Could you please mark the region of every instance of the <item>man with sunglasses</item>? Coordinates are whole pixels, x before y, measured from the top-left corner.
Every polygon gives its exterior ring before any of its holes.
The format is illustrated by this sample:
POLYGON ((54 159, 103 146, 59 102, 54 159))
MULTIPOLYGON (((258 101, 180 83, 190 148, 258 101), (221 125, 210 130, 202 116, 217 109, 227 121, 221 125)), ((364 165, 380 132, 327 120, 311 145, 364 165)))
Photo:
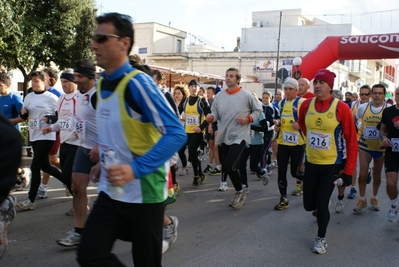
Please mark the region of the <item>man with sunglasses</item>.
MULTIPOLYGON (((361 86, 359 91, 360 99, 351 103, 351 107, 352 115, 356 122, 356 116, 355 116, 360 105, 364 104, 369 102, 371 97, 371 90, 370 86, 366 84, 366 85, 361 86)), ((349 193, 348 196, 349 199, 355 199, 356 197, 357 192, 356 188, 357 176, 357 171, 356 168, 353 174, 351 188, 349 193)), ((358 140, 360 137, 360 131, 358 131, 357 134, 358 140)))
POLYGON ((95 53, 98 66, 105 69, 97 83, 97 103, 96 116, 100 162, 92 168, 90 175, 93 181, 99 181, 99 195, 88 218, 78 251, 77 260, 81 266, 125 266, 111 251, 117 238, 132 242, 133 265, 139 266, 161 267, 162 255, 163 223, 165 203, 168 193, 168 161, 180 148, 179 144, 186 143, 186 134, 176 115, 167 104, 164 97, 150 76, 130 66, 128 57, 134 42, 134 31, 131 17, 117 13, 106 13, 96 18, 97 27, 93 36, 91 46, 95 53))
POLYGON ((356 116, 358 129, 360 136, 358 143, 359 147, 359 157, 360 169, 358 178, 359 192, 360 196, 353 210, 356 212, 360 212, 367 207, 367 201, 365 195, 369 165, 373 158, 373 168, 372 172, 373 182, 372 195, 370 199, 370 208, 375 211, 379 211, 379 208, 377 196, 381 181, 381 172, 384 162, 385 152, 385 148, 379 135, 379 131, 377 127, 381 120, 383 110, 390 105, 385 103, 386 87, 381 84, 375 84, 371 89, 371 102, 366 103, 359 106, 356 116))

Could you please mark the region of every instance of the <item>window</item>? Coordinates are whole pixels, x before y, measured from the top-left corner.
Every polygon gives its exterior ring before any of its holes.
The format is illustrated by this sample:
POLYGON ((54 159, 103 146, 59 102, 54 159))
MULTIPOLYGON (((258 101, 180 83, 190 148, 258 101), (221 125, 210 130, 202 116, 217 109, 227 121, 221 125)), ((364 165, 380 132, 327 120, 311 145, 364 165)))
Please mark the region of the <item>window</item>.
POLYGON ((182 41, 181 40, 177 40, 177 44, 176 51, 178 53, 182 52, 182 48, 181 50, 182 46, 182 41))

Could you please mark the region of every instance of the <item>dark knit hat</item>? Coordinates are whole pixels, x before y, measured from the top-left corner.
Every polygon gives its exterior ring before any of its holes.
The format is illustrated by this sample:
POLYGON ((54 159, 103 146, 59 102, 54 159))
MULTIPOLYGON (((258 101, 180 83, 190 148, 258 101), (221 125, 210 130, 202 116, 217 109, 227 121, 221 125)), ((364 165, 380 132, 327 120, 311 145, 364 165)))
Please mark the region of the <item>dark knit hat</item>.
POLYGON ((66 69, 61 73, 60 78, 66 79, 72 82, 74 82, 74 70, 71 68, 67 68, 69 69, 66 69))
POLYGON ((325 82, 329 85, 332 90, 334 86, 334 78, 336 77, 335 73, 330 71, 326 69, 320 69, 316 74, 314 78, 314 80, 321 80, 325 82))
POLYGON ((199 84, 197 80, 194 79, 189 82, 189 86, 190 86, 194 85, 199 86, 199 84))

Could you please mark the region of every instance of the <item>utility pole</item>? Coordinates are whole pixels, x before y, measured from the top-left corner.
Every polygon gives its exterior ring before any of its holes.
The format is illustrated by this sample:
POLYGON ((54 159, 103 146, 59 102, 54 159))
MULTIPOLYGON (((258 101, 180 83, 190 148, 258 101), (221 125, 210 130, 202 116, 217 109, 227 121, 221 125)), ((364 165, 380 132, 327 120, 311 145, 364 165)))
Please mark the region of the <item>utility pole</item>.
MULTIPOLYGON (((281 34, 282 16, 282 11, 280 11, 279 31, 278 35, 277 44, 277 57, 276 66, 276 70, 278 70, 279 66, 280 48, 280 40, 281 34)), ((275 88, 275 95, 277 94, 278 84, 278 71, 276 71, 275 88)))

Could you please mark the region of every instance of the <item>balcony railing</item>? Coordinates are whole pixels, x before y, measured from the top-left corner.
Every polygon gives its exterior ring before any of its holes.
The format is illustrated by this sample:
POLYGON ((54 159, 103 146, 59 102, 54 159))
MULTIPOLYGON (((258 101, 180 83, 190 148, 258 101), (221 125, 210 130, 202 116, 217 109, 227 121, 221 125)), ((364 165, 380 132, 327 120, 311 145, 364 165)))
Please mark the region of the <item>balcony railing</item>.
POLYGON ((372 75, 372 70, 368 67, 367 66, 360 63, 354 63, 352 61, 349 67, 349 71, 352 73, 354 73, 366 76, 367 77, 371 77, 372 75))

